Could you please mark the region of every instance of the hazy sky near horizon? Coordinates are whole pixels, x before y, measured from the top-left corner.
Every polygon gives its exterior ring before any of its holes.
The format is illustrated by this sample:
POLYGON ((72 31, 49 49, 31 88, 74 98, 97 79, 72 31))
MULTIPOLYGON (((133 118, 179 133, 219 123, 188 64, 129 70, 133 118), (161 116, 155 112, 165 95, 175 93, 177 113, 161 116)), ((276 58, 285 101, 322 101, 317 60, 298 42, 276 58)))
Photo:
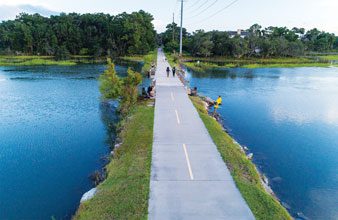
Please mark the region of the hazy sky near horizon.
MULTIPOLYGON (((184 25, 190 32, 198 29, 211 30, 229 30, 246 29, 256 22, 264 27, 272 26, 303 27, 307 29, 317 27, 318 29, 334 33, 338 35, 338 0, 252 0, 239 0, 230 7, 211 17, 209 17, 224 8, 235 0, 185 0, 185 14, 184 25)), ((146 0, 142 1, 138 0, 78 0, 0 0, 0 20, 14 19, 15 15, 23 11, 30 13, 37 12, 46 16, 54 13, 65 12, 91 13, 98 12, 113 14, 136 11, 142 9, 154 15, 154 24, 156 29, 161 32, 165 29, 166 24, 172 22, 174 11, 176 23, 178 22, 179 14, 179 4, 178 0, 146 0)))

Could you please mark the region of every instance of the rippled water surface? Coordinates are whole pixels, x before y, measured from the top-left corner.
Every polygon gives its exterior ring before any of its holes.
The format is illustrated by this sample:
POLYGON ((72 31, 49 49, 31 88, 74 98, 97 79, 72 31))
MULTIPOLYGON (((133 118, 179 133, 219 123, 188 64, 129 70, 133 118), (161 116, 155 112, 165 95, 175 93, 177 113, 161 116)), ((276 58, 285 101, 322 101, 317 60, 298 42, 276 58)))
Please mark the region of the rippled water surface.
MULTIPOLYGON (((88 178, 90 174, 104 165, 103 157, 109 152, 109 139, 114 135, 109 128, 115 116, 110 111, 100 104, 100 97, 97 78, 105 67, 101 65, 80 65, 68 67, 0 67, 0 219, 49 219, 53 216, 57 219, 69 219, 76 209, 82 195, 91 188, 92 184, 88 178)), ((122 75, 126 73, 126 68, 117 65, 117 71, 122 75)))
POLYGON ((269 177, 271 186, 278 196, 283 201, 285 206, 290 206, 292 215, 316 219, 338 219, 338 68, 298 68, 242 69, 238 68, 204 73, 196 73, 188 71, 187 78, 192 86, 197 86, 200 93, 216 99, 219 94, 223 97, 223 105, 219 110, 224 120, 225 125, 240 144, 248 146, 250 151, 254 153, 254 161, 262 171, 269 177))

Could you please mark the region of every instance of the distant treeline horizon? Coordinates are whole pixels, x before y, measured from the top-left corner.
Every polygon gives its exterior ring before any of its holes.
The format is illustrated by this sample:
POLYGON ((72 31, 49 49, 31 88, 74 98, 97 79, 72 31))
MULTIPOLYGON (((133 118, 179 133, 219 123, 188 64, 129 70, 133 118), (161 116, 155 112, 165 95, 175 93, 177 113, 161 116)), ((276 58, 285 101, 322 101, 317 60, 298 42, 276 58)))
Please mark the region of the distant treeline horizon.
MULTIPOLYGON (((188 33, 186 29, 183 29, 183 51, 193 56, 201 56, 205 57, 214 56, 223 56, 240 58, 241 57, 294 57, 301 56, 308 52, 330 52, 338 50, 338 38, 335 34, 322 31, 315 28, 307 31, 303 28, 296 28, 289 29, 286 27, 271 27, 264 28, 258 24, 254 24, 249 29, 245 30, 245 35, 233 33, 226 31, 210 31, 198 30, 192 33, 188 33)), ((180 29, 177 24, 173 23, 167 25, 165 32, 159 34, 159 40, 167 52, 179 51, 179 33, 180 29)))
MULTIPOLYGON (((168 24, 165 32, 157 34, 152 23, 154 19, 150 13, 141 10, 133 13, 122 13, 114 16, 102 13, 89 14, 63 13, 46 17, 36 14, 21 13, 13 20, 1 21, 0 26, 0 54, 11 55, 45 55, 54 56, 58 59, 67 59, 71 55, 87 55, 96 57, 105 56, 121 56, 137 54, 145 54, 155 49, 157 45, 163 45, 167 52, 179 51, 179 37, 180 29, 176 23, 168 24)), ((192 33, 188 33, 187 29, 183 28, 183 51, 190 55, 208 57, 212 56, 243 57, 297 57, 309 52, 327 52, 338 51, 338 37, 331 33, 321 31, 315 28, 307 31, 303 28, 269 27, 265 28, 256 23, 246 30, 244 35, 233 33, 226 31, 210 31, 198 30, 192 33)))
POLYGON ((122 13, 114 16, 102 13, 89 14, 80 14, 74 13, 55 15, 48 17, 44 17, 38 14, 31 14, 22 13, 13 20, 3 21, 0 24, 0 54, 17 55, 21 54, 32 55, 54 55, 60 59, 66 59, 71 55, 111 56, 121 56, 131 54, 146 54, 150 51, 154 50, 156 46, 156 32, 152 23, 153 19, 152 15, 141 10, 141 11, 130 13, 122 13))

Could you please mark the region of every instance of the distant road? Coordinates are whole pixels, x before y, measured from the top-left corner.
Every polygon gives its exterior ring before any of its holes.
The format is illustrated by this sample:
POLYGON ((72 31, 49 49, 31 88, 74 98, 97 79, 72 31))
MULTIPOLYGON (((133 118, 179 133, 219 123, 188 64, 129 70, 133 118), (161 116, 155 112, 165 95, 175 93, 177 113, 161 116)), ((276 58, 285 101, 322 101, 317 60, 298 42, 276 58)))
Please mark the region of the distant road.
POLYGON ((174 78, 170 72, 170 78, 167 78, 166 69, 169 65, 163 52, 159 50, 157 59, 156 86, 156 96, 154 130, 154 139, 152 157, 151 177, 149 207, 149 219, 156 219, 160 220, 171 219, 214 219, 239 220, 254 219, 253 214, 242 197, 217 149, 191 101, 189 99, 185 89, 177 77, 174 78))

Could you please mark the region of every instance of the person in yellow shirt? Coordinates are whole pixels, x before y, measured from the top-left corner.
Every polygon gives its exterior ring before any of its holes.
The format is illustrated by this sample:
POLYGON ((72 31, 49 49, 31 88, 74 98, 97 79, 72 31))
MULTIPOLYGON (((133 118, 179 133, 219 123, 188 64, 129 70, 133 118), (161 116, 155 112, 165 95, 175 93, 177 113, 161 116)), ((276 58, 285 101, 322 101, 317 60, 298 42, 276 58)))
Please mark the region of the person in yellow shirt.
POLYGON ((216 101, 217 106, 218 105, 222 105, 222 97, 220 96, 219 95, 216 101))
POLYGON ((218 108, 219 108, 220 105, 222 105, 222 100, 221 96, 218 96, 218 97, 214 104, 214 110, 213 115, 214 117, 216 113, 218 108))

